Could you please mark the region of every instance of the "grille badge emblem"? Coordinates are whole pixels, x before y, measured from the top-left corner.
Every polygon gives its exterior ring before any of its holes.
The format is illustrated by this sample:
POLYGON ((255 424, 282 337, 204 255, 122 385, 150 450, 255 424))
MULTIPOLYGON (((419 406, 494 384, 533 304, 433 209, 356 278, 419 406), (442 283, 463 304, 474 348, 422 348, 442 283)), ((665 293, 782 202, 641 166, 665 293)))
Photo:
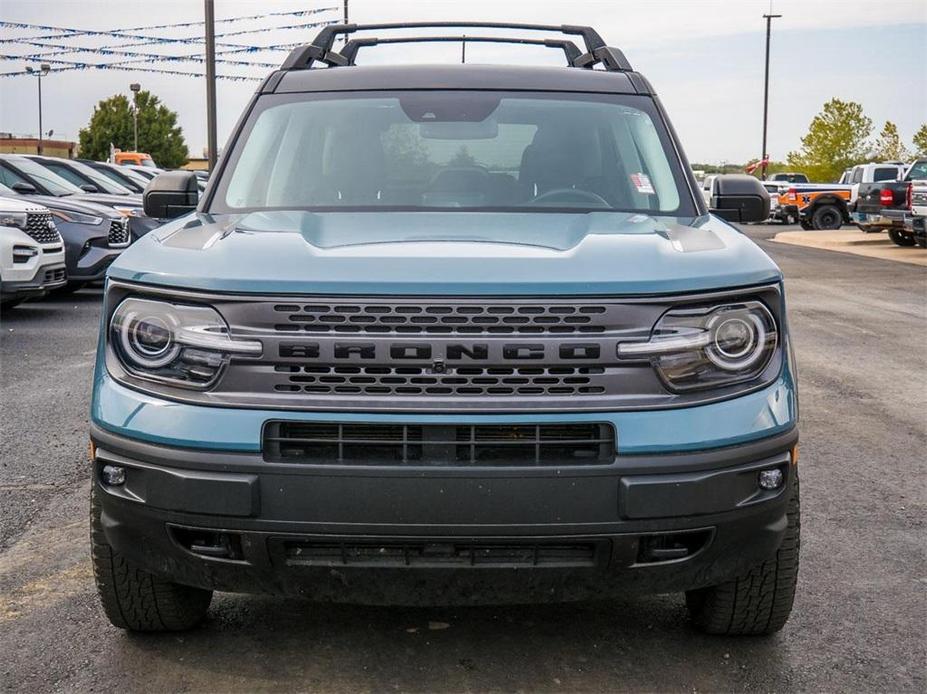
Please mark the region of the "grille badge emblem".
POLYGON ((432 365, 432 369, 433 373, 440 374, 446 373, 447 368, 445 363, 443 359, 435 359, 432 365))

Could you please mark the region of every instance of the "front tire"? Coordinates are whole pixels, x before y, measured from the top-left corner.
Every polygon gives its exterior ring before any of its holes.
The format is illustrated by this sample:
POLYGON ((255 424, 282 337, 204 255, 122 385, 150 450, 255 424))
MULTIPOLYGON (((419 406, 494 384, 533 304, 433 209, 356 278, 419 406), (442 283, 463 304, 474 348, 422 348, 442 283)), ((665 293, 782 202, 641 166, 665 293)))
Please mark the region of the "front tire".
POLYGON ((911 247, 916 244, 916 240, 914 236, 899 229, 891 228, 893 229, 889 229, 889 236, 896 245, 903 247, 911 247))
POLYGON ((695 625, 705 633, 723 635, 767 635, 779 631, 786 623, 792 610, 799 566, 800 532, 800 507, 798 478, 796 474, 787 512, 788 523, 785 536, 776 554, 744 575, 723 584, 686 592, 687 609, 695 625))
POLYGON ((133 565, 111 547, 106 539, 102 526, 99 493, 94 485, 91 491, 91 544, 94 575, 98 592, 105 614, 112 625, 130 631, 151 632, 187 630, 202 622, 212 598, 212 591, 169 582, 133 565))

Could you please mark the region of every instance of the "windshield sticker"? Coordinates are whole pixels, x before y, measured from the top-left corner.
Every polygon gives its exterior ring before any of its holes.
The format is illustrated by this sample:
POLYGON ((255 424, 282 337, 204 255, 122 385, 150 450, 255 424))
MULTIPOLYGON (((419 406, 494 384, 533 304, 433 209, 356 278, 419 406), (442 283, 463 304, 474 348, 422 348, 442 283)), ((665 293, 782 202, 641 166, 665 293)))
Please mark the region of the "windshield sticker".
POLYGON ((651 195, 656 193, 647 174, 643 173, 635 173, 630 175, 630 179, 638 193, 651 195))

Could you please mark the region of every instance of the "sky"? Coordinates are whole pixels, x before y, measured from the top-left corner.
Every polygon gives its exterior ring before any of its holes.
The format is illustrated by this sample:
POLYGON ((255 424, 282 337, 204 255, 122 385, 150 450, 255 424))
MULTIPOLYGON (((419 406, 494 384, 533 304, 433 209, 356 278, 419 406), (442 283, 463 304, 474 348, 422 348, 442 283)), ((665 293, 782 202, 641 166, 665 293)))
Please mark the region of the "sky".
MULTIPOLYGON (((388 0, 349 0, 351 22, 470 20, 593 25, 609 44, 622 48, 636 70, 647 76, 662 99, 691 162, 742 162, 758 156, 761 150, 765 21, 761 16, 771 11, 784 16, 774 21, 771 50, 768 152, 778 161, 797 148, 812 118, 831 97, 861 102, 877 133, 887 119, 895 122, 906 144, 927 116, 927 0, 567 0, 388 0)), ((99 100, 120 92, 129 95, 128 84, 138 81, 177 113, 192 155, 202 154, 206 142, 205 81, 203 77, 154 74, 137 71, 88 69, 53 72, 43 79, 43 130, 54 130, 54 138, 75 139, 99 100)), ((126 48, 165 55, 202 54, 202 26, 144 31, 138 27, 203 20, 201 0, 0 0, 0 21, 95 30, 138 29, 134 33, 191 39, 163 46, 126 48)), ((225 38, 233 43, 272 47, 311 39, 316 28, 285 28, 314 18, 270 15, 275 12, 339 6, 319 17, 340 18, 341 0, 216 0, 216 19, 263 14, 261 19, 217 24, 217 32, 262 28, 262 32, 225 38)), ((37 85, 33 76, 0 77, 0 131, 33 136, 38 132, 37 85)), ((459 61, 459 46, 434 44, 411 48, 383 47, 359 54, 358 63, 459 61)), ((224 143, 258 82, 218 80, 218 142, 224 143)), ((558 64, 556 52, 535 47, 471 46, 467 50, 468 62, 558 64)), ((41 61, 21 58, 42 49, 7 41, 55 32, 0 27, 0 59, 0 72, 18 72, 41 61)), ((127 44, 125 39, 85 36, 55 43, 92 48, 127 44)), ((280 64, 287 50, 234 54, 234 59, 280 64)), ((263 78, 271 67, 219 66, 218 73, 263 78)), ((119 59, 86 52, 56 54, 56 59, 97 63, 119 59)), ((201 63, 146 63, 150 67, 202 73, 201 63)))

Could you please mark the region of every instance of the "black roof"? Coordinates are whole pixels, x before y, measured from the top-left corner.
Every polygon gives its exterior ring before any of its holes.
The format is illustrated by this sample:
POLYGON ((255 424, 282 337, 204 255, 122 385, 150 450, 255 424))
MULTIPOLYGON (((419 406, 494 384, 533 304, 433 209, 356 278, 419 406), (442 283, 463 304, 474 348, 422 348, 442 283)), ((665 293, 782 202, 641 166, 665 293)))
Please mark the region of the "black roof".
POLYGON ((560 91, 633 94, 652 92, 648 83, 638 73, 585 69, 570 67, 505 66, 466 64, 351 66, 347 67, 278 71, 265 84, 263 92, 285 93, 339 91, 421 89, 469 89, 492 90, 560 91))

